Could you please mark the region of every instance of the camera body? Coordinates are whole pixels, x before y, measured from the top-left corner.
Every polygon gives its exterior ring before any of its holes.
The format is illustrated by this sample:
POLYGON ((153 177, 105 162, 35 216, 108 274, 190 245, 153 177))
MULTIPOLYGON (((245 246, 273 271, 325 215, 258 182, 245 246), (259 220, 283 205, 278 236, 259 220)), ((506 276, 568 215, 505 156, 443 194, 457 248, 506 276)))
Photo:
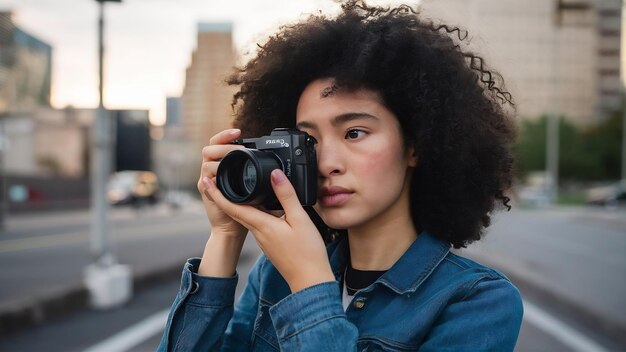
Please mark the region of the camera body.
POLYGON ((316 203, 317 195, 317 184, 318 180, 317 159, 315 151, 315 139, 304 132, 286 128, 276 128, 267 136, 237 140, 231 143, 245 146, 247 149, 235 150, 226 154, 219 164, 216 176, 217 186, 225 197, 234 203, 256 205, 261 205, 270 210, 278 210, 282 208, 273 191, 270 178, 271 171, 278 168, 282 170, 292 184, 302 206, 310 206, 316 203))

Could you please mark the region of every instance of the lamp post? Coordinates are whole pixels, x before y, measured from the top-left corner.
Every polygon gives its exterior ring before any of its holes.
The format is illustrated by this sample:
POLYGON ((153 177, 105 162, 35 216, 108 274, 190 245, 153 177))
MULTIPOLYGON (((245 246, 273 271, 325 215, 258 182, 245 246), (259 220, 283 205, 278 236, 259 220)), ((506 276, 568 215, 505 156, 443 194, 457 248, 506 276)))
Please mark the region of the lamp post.
MULTIPOLYGON (((624 86, 624 82, 622 82, 622 92, 623 90, 622 99, 622 128, 621 163, 621 187, 626 189, 626 90, 624 86)), ((622 3, 622 19, 626 15, 625 8, 626 3, 622 3)), ((623 71, 624 67, 620 64, 622 72, 622 77, 626 76, 623 71)), ((623 48, 620 50, 624 50, 623 48)))
POLYGON ((4 168, 4 156, 8 147, 8 140, 5 133, 4 121, 0 121, 0 234, 5 230, 5 222, 7 203, 7 195, 6 188, 7 180, 6 171, 4 168))
POLYGON ((626 189, 626 93, 623 94, 622 113, 622 140, 621 161, 621 187, 626 189))
POLYGON ((106 197, 106 187, 111 167, 111 134, 110 121, 103 103, 104 97, 104 2, 121 2, 121 0, 96 0, 99 4, 98 39, 99 79, 99 102, 93 127, 92 142, 91 188, 92 224, 91 252, 96 262, 102 266, 110 265, 114 260, 110 251, 108 217, 108 205, 106 197))
POLYGON ((103 103, 104 83, 104 2, 121 2, 121 0, 96 0, 99 4, 98 38, 99 68, 99 102, 93 128, 92 140, 91 193, 92 222, 91 231, 91 245, 90 249, 93 257, 93 263, 86 268, 85 275, 85 284, 90 294, 90 301, 93 308, 105 309, 117 306, 125 302, 130 298, 132 289, 130 267, 118 264, 111 250, 108 217, 108 201, 106 195, 107 182, 111 171, 111 123, 103 103))
POLYGON ((559 41, 560 29, 562 25, 561 20, 561 12, 564 6, 561 0, 557 0, 555 9, 554 20, 555 27, 552 36, 551 50, 552 52, 551 62, 552 80, 552 88, 553 92, 552 111, 548 117, 546 129, 546 187, 550 203, 555 204, 558 198, 559 186, 558 177, 559 179, 559 126, 560 122, 559 113, 560 108, 559 99, 559 90, 558 59, 560 54, 559 47, 559 41))

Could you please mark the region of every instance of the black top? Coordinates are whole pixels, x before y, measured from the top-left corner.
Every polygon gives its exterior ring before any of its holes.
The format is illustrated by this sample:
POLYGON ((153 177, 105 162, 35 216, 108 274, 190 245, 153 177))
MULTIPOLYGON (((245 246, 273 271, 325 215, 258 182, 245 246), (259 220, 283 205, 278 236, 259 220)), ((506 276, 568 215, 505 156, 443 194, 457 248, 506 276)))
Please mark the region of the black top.
POLYGON ((363 289, 367 287, 376 281, 379 277, 383 275, 386 271, 365 271, 352 268, 351 264, 349 261, 346 271, 344 281, 348 295, 352 296, 359 290, 363 289))

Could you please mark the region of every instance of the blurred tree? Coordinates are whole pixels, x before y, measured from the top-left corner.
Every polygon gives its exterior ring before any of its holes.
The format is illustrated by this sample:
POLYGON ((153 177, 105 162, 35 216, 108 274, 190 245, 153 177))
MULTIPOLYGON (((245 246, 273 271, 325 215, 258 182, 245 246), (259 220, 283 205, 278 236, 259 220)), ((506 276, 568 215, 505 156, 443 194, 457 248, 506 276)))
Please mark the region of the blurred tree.
POLYGON ((517 143, 512 147, 516 156, 518 176, 524 178, 529 172, 541 170, 545 170, 545 164, 546 160, 545 156, 546 146, 546 127, 547 120, 544 116, 539 120, 524 119, 519 127, 519 133, 517 143))
POLYGON ((565 119, 561 118, 559 127, 560 135, 560 157, 559 164, 561 180, 596 180, 605 178, 605 171, 599 158, 588 146, 588 141, 583 130, 579 129, 565 119))
MULTIPOLYGON (((620 175, 620 154, 622 123, 621 112, 616 112, 604 121, 598 124, 585 129, 578 128, 563 118, 560 119, 559 128, 560 141, 559 180, 577 180, 581 181, 619 179, 620 175)), ((523 120, 520 126, 518 142, 514 145, 514 151, 516 155, 518 176, 523 179, 529 172, 545 170, 546 154, 546 137, 547 117, 543 116, 536 120, 523 120)))
POLYGON ((612 114, 603 122, 586 130, 584 134, 587 142, 588 149, 598 160, 604 172, 601 178, 615 180, 620 178, 621 166, 622 125, 623 123, 622 111, 620 110, 612 114))

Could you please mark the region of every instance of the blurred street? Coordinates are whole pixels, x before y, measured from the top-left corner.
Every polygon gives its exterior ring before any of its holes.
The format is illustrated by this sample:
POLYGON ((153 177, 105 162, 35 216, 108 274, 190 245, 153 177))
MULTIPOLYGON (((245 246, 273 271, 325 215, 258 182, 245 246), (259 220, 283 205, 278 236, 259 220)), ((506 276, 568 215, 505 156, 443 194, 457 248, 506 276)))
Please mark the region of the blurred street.
MULTIPOLYGON (((84 273, 86 266, 92 262, 90 251, 90 213, 86 211, 73 211, 13 216, 8 219, 6 231, 2 233, 0 240, 0 262, 3 268, 0 273, 3 283, 0 288, 0 336, 8 333, 88 307, 88 295, 84 283, 84 273)), ((210 228, 201 207, 189 207, 175 213, 163 204, 148 208, 112 208, 110 215, 110 224, 114 251, 119 263, 131 265, 135 291, 141 289, 142 285, 169 280, 179 275, 181 263, 188 257, 201 255, 210 228)))
MULTIPOLYGON (((247 77, 270 77, 262 69, 240 70, 272 51, 267 39, 284 37, 275 31, 312 16, 333 14, 350 1, 232 1, 207 3, 201 0, 159 2, 116 0, 77 1, 0 0, 0 287, 0 351, 153 351, 159 342, 185 259, 201 255, 211 229, 201 203, 186 191, 196 190, 202 148, 220 131, 233 127, 233 112, 245 113, 249 97, 282 92, 261 80, 248 88, 247 77), (100 306, 126 301, 132 279, 132 299, 121 307, 104 311, 90 307, 87 277, 91 291, 101 292, 100 306), (97 255, 101 267, 92 266, 97 255)), ((515 210, 496 214, 482 241, 455 252, 503 272, 521 290, 525 311, 516 351, 626 351, 626 49, 626 7, 623 0, 418 0, 391 11, 400 14, 415 12, 421 24, 449 38, 488 95, 516 125, 516 141, 510 146, 515 159, 511 193, 515 210)), ((457 91, 434 100, 432 111, 448 122, 472 107, 453 108, 450 102, 467 96, 457 91)), ((239 295, 260 249, 249 235, 239 263, 239 295)), ((411 75, 400 65, 403 77, 420 79, 419 95, 432 93, 426 82, 447 70, 411 75)), ((394 96, 409 86, 395 83, 389 93, 381 89, 382 101, 395 113, 394 96)), ((268 108, 288 102, 295 91, 261 100, 268 108)), ((417 132, 431 133, 437 125, 402 122, 404 137, 411 133, 405 126, 417 126, 417 132)), ((495 149, 476 148, 442 132, 441 143, 466 145, 483 154, 495 149)), ((370 0, 367 4, 395 8, 403 1, 370 0)), ((371 63, 372 71, 393 67, 385 59, 371 63)), ((258 125, 270 128, 274 117, 258 115, 258 125)), ((380 57, 367 48, 357 61, 380 57)), ((399 46, 397 58, 405 59, 412 50, 399 46)), ((441 124, 456 129, 476 124, 441 124)), ((406 38, 389 34, 384 43, 406 38)), ((296 78, 321 76, 298 71, 296 78)), ((341 39, 329 54, 344 46, 341 39)), ((477 157, 474 165, 490 164, 477 157)), ((375 83, 362 85, 377 91, 375 83)))
MULTIPOLYGON (((27 304, 31 301, 54 295, 61 295, 69 289, 74 289, 82 284, 83 271, 92 260, 89 250, 90 240, 90 214, 85 211, 16 216, 8 218, 7 229, 0 240, 0 278, 3 284, 0 290, 0 311, 27 304)), ((132 265, 133 275, 141 275, 171 267, 188 257, 201 255, 209 230, 208 222, 200 208, 191 208, 172 215, 169 209, 163 205, 152 208, 113 208, 111 212, 111 235, 114 243, 113 250, 120 263, 132 265)))
MULTIPOLYGON (((626 217, 623 210, 608 210, 604 208, 551 208, 535 210, 518 209, 498 216, 484 241, 460 252, 465 255, 501 269, 520 287, 525 301, 525 318, 517 349, 521 351, 625 350, 626 344, 616 339, 615 332, 624 331, 626 286, 622 275, 626 267, 626 217)), ((178 273, 186 257, 200 255, 209 229, 199 203, 173 213, 163 205, 142 209, 122 208, 114 209, 111 214, 116 253, 121 263, 131 265, 135 279, 142 276, 152 278, 144 281, 131 302, 122 308, 106 312, 83 309, 60 318, 0 338, 0 351, 79 351, 83 350, 104 351, 120 350, 145 351, 154 350, 161 336, 166 312, 178 288, 178 273), (67 338, 66 331, 72 331, 72 339, 67 338), (160 276, 153 273, 160 271, 168 274, 160 276)), ((8 221, 8 230, 1 236, 0 247, 2 314, 21 305, 33 304, 38 300, 73 289, 82 283, 82 270, 90 260, 88 251, 89 217, 87 212, 70 212, 46 215, 14 217, 8 221)), ((256 243, 249 237, 238 269, 241 274, 239 292, 245 282, 245 275, 259 253, 256 243)))
MULTIPOLYGON (((555 207, 531 210, 517 209, 507 213, 500 213, 494 220, 485 238, 460 253, 504 272, 519 288, 525 301, 525 317, 518 346, 519 350, 573 350, 578 343, 574 342, 566 348, 546 348, 538 334, 537 319, 529 306, 534 304, 581 334, 592 338, 609 350, 626 350, 626 312, 626 283, 624 276, 626 265, 626 212, 625 208, 583 207, 555 207)), ((567 333, 562 333, 559 338, 573 340, 567 333)), ((598 346, 588 346, 577 350, 584 351, 598 346)))

